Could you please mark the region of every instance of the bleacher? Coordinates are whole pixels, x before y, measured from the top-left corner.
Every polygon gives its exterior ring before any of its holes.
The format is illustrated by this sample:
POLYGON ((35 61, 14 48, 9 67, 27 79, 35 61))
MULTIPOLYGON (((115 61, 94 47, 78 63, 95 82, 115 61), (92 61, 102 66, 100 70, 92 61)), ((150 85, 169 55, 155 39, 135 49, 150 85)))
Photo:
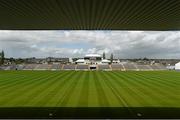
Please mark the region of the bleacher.
POLYGON ((60 64, 52 64, 50 67, 51 70, 60 70, 62 67, 62 65, 60 64))
POLYGON ((37 66, 37 64, 28 64, 24 66, 24 70, 34 70, 37 66))
POLYGON ((148 65, 136 65, 139 71, 140 70, 154 70, 148 65))
POLYGON ((160 65, 158 65, 159 69, 163 70, 167 70, 166 66, 160 65))
POLYGON ((167 68, 165 66, 161 65, 150 65, 150 67, 154 70, 166 70, 167 68))
POLYGON ((109 70, 110 69, 109 65, 98 65, 98 69, 101 70, 109 70))
POLYGON ((88 68, 89 70, 88 65, 77 65, 76 69, 79 70, 88 70, 88 68))
POLYGON ((7 68, 7 66, 0 66, 0 70, 6 70, 7 68))
POLYGON ((123 65, 126 71, 127 70, 137 70, 137 66, 136 68, 135 64, 129 63, 124 63, 123 65))
POLYGON ((6 69, 7 70, 17 70, 17 69, 16 65, 9 65, 11 66, 7 66, 6 69))
MULTIPOLYGON (((26 65, 23 64, 19 65, 12 65, 4 66, 0 66, 0 70, 89 70, 89 65, 80 65, 70 64, 66 65, 58 64, 24 64, 26 65)), ((149 65, 143 64, 129 63, 125 62, 127 63, 116 64, 108 65, 103 64, 99 65, 98 64, 96 70, 128 70, 126 71, 131 70, 137 71, 140 70, 140 71, 147 70, 167 70, 166 66, 165 66, 158 64, 149 65)))
POLYGON ((122 65, 123 64, 112 64, 111 66, 112 70, 123 70, 124 69, 122 65))
POLYGON ((66 70, 75 70, 75 65, 64 65, 63 69, 66 70))
POLYGON ((158 66, 154 65, 150 65, 150 67, 154 70, 158 70, 159 69, 158 66))
POLYGON ((33 69, 36 70, 49 70, 49 65, 47 64, 39 64, 33 69))
POLYGON ((17 65, 16 68, 18 70, 23 70, 25 66, 23 65, 17 65))

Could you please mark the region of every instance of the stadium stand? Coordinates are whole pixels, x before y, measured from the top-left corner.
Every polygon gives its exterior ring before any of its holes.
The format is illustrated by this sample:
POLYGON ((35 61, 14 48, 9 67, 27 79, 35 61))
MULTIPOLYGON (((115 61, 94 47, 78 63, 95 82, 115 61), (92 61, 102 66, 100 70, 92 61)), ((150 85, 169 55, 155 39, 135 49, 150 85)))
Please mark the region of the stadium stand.
POLYGON ((122 64, 112 64, 111 66, 112 70, 123 70, 124 68, 122 64))
POLYGON ((137 66, 136 68, 135 64, 129 63, 124 63, 123 65, 126 71, 127 70, 137 70, 137 66))
POLYGON ((37 64, 28 64, 24 66, 24 70, 34 70, 37 66, 37 64))
POLYGON ((166 66, 160 65, 157 66, 157 67, 162 70, 167 70, 166 66))
POLYGON ((60 64, 52 64, 50 67, 51 70, 60 70, 62 67, 62 65, 60 64))
POLYGON ((148 65, 136 65, 139 71, 140 70, 152 70, 152 68, 148 65))
POLYGON ((154 70, 158 70, 159 68, 155 65, 150 65, 150 67, 154 70))
POLYGON ((165 66, 161 65, 150 65, 150 67, 154 70, 166 70, 167 68, 165 66))
POLYGON ((101 70, 106 70, 110 69, 109 65, 98 65, 98 69, 101 70))
MULTIPOLYGON (((70 64, 66 65, 65 63, 65 65, 59 64, 24 64, 26 65, 23 64, 19 65, 12 65, 4 66, 0 66, 0 70, 88 70, 90 69, 90 65, 78 65, 70 64)), ((159 64, 150 65, 130 63, 122 63, 120 64, 104 65, 103 64, 99 65, 98 66, 97 64, 95 69, 100 70, 124 70, 122 71, 127 70, 134 70, 136 71, 141 70, 139 71, 148 70, 168 70, 168 68, 165 68, 167 67, 159 64)))
POLYGON ((6 66, 5 65, 4 70, 12 70, 10 69, 11 67, 10 66, 6 66))
POLYGON ((16 70, 16 68, 17 70, 16 65, 12 65, 8 66, 4 69, 7 70, 16 70))
POLYGON ((64 65, 63 69, 66 70, 75 70, 75 65, 64 65))
POLYGON ((17 65, 16 68, 18 70, 23 70, 25 66, 23 65, 17 65))
POLYGON ((33 69, 36 70, 48 70, 49 69, 49 65, 47 64, 39 64, 33 69))
POLYGON ((6 68, 6 66, 0 66, 0 70, 5 70, 6 68))
POLYGON ((79 70, 88 70, 89 69, 88 65, 77 65, 76 69, 79 70))

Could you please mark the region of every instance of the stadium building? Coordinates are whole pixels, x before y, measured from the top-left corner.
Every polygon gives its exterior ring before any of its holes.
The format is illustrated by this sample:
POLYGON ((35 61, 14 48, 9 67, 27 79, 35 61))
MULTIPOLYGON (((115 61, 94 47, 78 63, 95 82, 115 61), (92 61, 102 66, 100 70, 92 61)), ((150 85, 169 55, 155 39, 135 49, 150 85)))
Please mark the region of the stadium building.
POLYGON ((179 62, 175 64, 175 70, 180 70, 180 62, 179 62))
POLYGON ((106 59, 104 59, 100 56, 102 55, 96 54, 89 54, 85 55, 83 59, 79 59, 74 63, 79 64, 91 64, 89 65, 98 64, 110 64, 110 61, 106 59))

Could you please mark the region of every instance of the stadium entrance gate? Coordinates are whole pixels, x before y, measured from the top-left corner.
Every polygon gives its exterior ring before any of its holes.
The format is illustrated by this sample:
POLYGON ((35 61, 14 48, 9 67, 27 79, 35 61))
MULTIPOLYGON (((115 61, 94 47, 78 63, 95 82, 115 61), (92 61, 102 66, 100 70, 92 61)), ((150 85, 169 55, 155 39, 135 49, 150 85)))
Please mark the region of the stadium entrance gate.
POLYGON ((96 70, 97 69, 97 65, 89 65, 89 69, 92 70, 96 70))

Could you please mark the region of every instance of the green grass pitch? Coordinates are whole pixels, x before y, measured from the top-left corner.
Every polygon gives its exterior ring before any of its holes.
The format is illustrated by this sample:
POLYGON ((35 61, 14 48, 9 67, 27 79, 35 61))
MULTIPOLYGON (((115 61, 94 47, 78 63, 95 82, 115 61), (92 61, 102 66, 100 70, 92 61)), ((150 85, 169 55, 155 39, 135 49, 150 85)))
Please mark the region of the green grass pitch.
POLYGON ((131 71, 127 72, 115 71, 0 71, 0 107, 180 107, 180 72, 170 71, 131 71))

